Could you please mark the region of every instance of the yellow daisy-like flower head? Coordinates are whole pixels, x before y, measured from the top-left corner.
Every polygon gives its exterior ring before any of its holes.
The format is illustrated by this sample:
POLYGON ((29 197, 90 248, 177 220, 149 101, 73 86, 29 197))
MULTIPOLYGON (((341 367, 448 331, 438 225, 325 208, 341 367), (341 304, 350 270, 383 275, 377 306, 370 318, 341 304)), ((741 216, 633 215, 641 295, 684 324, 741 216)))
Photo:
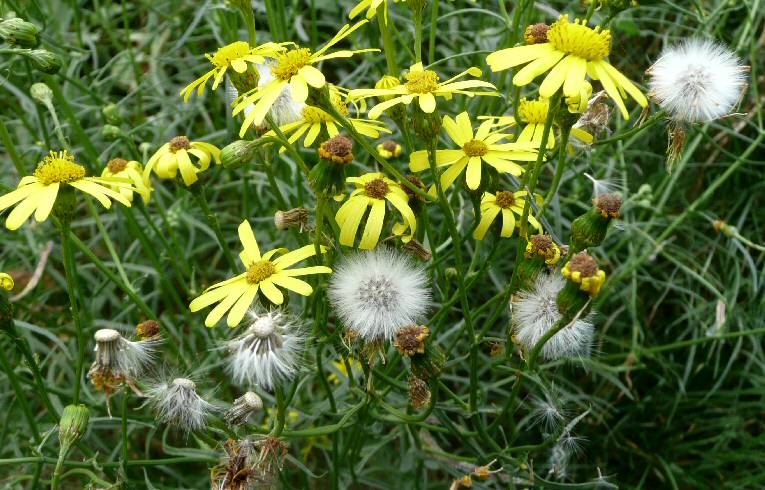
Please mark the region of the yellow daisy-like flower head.
POLYGON ((144 202, 148 204, 150 200, 150 195, 153 190, 150 185, 143 177, 143 167, 138 161, 127 161, 121 158, 114 158, 108 162, 101 175, 103 177, 113 177, 125 179, 133 185, 136 189, 116 186, 112 186, 112 189, 120 193, 127 199, 132 202, 134 191, 141 195, 144 202))
POLYGON ((488 55, 487 62, 494 72, 522 65, 526 65, 515 74, 512 82, 517 86, 523 86, 549 70, 550 72, 541 83, 539 91, 541 97, 550 98, 562 87, 565 97, 580 97, 583 91, 583 84, 588 76, 595 80, 599 80, 608 94, 613 99, 625 118, 629 118, 623 99, 628 94, 641 106, 645 108, 648 104, 646 97, 636 86, 605 59, 609 54, 611 37, 609 30, 588 27, 585 21, 575 20, 572 24, 566 15, 562 15, 546 32, 547 42, 502 49, 488 55))
MULTIPOLYGON (((473 236, 476 240, 483 240, 487 232, 499 214, 502 213, 502 225, 500 237, 506 238, 511 236, 515 228, 516 222, 514 215, 522 216, 524 205, 524 198, 528 193, 524 191, 510 192, 512 191, 500 191, 495 194, 488 192, 484 193, 481 200, 481 221, 474 231, 473 236)), ((541 233, 543 227, 530 213, 527 218, 529 223, 541 233)), ((538 206, 542 204, 542 197, 538 195, 533 195, 538 206)))
POLYGON ((7 291, 11 291, 14 287, 14 281, 11 275, 6 273, 0 272, 0 289, 3 289, 7 291))
POLYGON ((253 109, 245 117, 238 136, 243 137, 249 127, 254 124, 260 125, 277 99, 288 85, 293 100, 298 103, 305 102, 308 97, 308 87, 321 88, 326 84, 325 76, 314 65, 324 60, 336 58, 350 57, 357 53, 380 51, 376 49, 342 50, 331 53, 326 53, 330 48, 348 36, 369 21, 364 20, 352 26, 346 25, 327 43, 317 51, 313 52, 308 48, 296 47, 285 52, 279 53, 274 64, 271 68, 272 80, 243 95, 233 110, 233 115, 237 114, 254 103, 253 109))
POLYGON ((376 146, 376 150, 382 158, 386 159, 397 158, 402 154, 403 150, 402 146, 395 141, 391 140, 386 140, 376 146))
POLYGON ((582 291, 586 291, 592 296, 596 296, 599 292, 606 278, 605 272, 599 269, 596 261, 585 252, 581 252, 573 256, 569 262, 565 264, 561 271, 564 277, 575 283, 579 284, 582 291))
POLYGON ((386 201, 392 204, 399 212, 406 223, 396 223, 393 228, 393 234, 402 236, 409 228, 409 234, 402 237, 402 241, 409 242, 416 230, 416 221, 414 213, 408 203, 409 198, 399 184, 387 178, 381 173, 369 173, 359 177, 349 177, 345 181, 355 184, 356 188, 351 194, 348 200, 341 206, 336 215, 336 220, 341 229, 340 238, 341 245, 353 247, 358 229, 363 218, 369 207, 369 212, 359 246, 360 249, 372 249, 377 245, 382 229, 386 212, 386 201))
POLYGON ((216 89, 223 80, 228 69, 232 69, 236 74, 244 74, 248 69, 248 64, 261 64, 266 62, 266 57, 274 57, 286 50, 286 46, 293 43, 275 43, 271 42, 252 48, 246 41, 237 41, 220 48, 212 55, 208 54, 204 55, 215 66, 203 76, 195 80, 181 91, 180 94, 186 103, 196 88, 198 97, 203 94, 208 81, 213 78, 212 90, 216 89))
POLYGON ((149 160, 143 172, 143 179, 148 182, 152 170, 162 179, 174 179, 180 170, 181 178, 186 186, 190 186, 198 180, 197 174, 208 169, 212 160, 219 165, 221 152, 218 148, 211 144, 203 142, 190 141, 187 136, 176 136, 159 148, 149 160), (192 156, 198 160, 196 166, 192 161, 192 156))
MULTIPOLYGON (((290 252, 284 248, 271 250, 261 255, 260 250, 249 222, 245 220, 240 225, 237 231, 244 250, 238 255, 247 271, 232 278, 216 284, 207 289, 188 306, 193 313, 214 304, 218 303, 204 320, 207 327, 214 327, 227 311, 227 323, 229 327, 235 327, 240 323, 260 290, 268 301, 276 305, 281 305, 284 301, 284 296, 279 287, 288 289, 304 296, 312 294, 313 290, 310 284, 296 277, 312 274, 332 273, 331 268, 324 266, 316 266, 293 269, 289 267, 316 254, 315 245, 308 245, 290 252)), ((322 247, 322 254, 327 250, 322 247)))
MULTIPOLYGON (((530 100, 526 98, 522 98, 519 102, 518 111, 519 120, 524 124, 516 141, 518 143, 528 143, 537 149, 541 144, 549 109, 549 100, 542 98, 530 100)), ((587 144, 591 144, 594 136, 580 128, 572 127, 570 129, 571 135, 587 144)), ((496 118, 492 117, 486 118, 496 120, 495 126, 503 127, 510 127, 516 125, 516 120, 514 116, 501 116, 496 118)), ((554 135, 548 138, 546 146, 549 149, 553 149, 556 143, 554 135)), ((587 99, 585 97, 585 109, 587 99)))
MULTIPOLYGON (((525 170, 515 161, 535 161, 538 153, 530 144, 500 143, 503 139, 512 139, 512 135, 492 130, 492 120, 484 121, 474 133, 468 112, 463 112, 454 119, 448 116, 443 117, 443 126, 450 138, 461 149, 445 150, 436 150, 436 167, 446 166, 450 167, 440 175, 441 186, 445 190, 466 170, 466 181, 469 188, 474 191, 480 186, 483 164, 487 164, 501 173, 507 173, 518 176, 525 170)), ((429 168, 428 154, 425 150, 413 152, 410 156, 410 171, 419 172, 429 168)), ((433 193, 433 186, 429 192, 433 193)))
MULTIPOLYGON (((289 135, 288 139, 289 143, 294 143, 303 137, 303 145, 307 148, 313 145, 324 129, 329 138, 333 138, 339 134, 341 126, 335 118, 320 107, 306 105, 302 110, 300 120, 280 126, 280 130, 285 136, 289 135)), ((375 139, 379 137, 381 132, 386 133, 392 132, 383 122, 373 120, 349 117, 350 113, 347 105, 343 100, 340 91, 332 85, 330 91, 330 99, 335 108, 348 119, 356 131, 368 137, 375 139)), ((266 133, 265 136, 276 136, 273 130, 266 133)), ((286 148, 282 147, 279 151, 284 152, 286 148)))
POLYGON ((65 150, 57 153, 52 151, 38 165, 33 175, 22 178, 16 190, 0 197, 0 211, 16 205, 6 219, 6 227, 11 230, 18 229, 33 213, 37 222, 45 221, 50 214, 60 191, 69 186, 93 196, 107 209, 111 206, 111 198, 129 207, 132 203, 114 188, 135 190, 127 179, 111 177, 87 177, 85 168, 74 160, 74 157, 65 150))
POLYGON ((450 98, 454 94, 462 94, 471 97, 477 95, 497 95, 496 92, 478 92, 468 89, 483 88, 496 89, 491 83, 480 80, 471 80, 455 81, 467 75, 478 77, 483 72, 478 68, 472 67, 443 82, 435 71, 424 69, 422 62, 411 66, 409 72, 404 76, 405 82, 399 85, 388 88, 362 89, 351 90, 348 95, 353 98, 377 97, 384 101, 372 107, 368 114, 370 118, 377 119, 386 110, 398 104, 410 105, 416 98, 421 110, 425 113, 434 113, 436 106, 436 97, 450 98))

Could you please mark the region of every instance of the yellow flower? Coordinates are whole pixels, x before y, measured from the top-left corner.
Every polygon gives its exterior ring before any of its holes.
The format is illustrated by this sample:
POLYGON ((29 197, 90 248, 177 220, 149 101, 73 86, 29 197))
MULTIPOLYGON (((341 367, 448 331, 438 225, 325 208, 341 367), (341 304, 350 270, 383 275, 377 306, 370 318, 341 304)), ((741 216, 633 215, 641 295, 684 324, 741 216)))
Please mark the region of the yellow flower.
POLYGON ((327 54, 327 50, 349 35, 369 20, 364 20, 352 26, 346 25, 327 43, 313 54, 309 48, 293 48, 286 52, 275 55, 276 63, 270 68, 273 79, 243 95, 232 112, 236 115, 254 103, 253 110, 245 117, 238 136, 243 137, 249 127, 253 124, 260 125, 274 103, 289 84, 290 90, 290 95, 295 102, 305 102, 308 96, 308 86, 321 89, 326 83, 324 75, 314 65, 324 60, 351 57, 356 53, 380 51, 376 49, 342 50, 327 54))
POLYGON ((561 257, 561 251, 549 235, 542 234, 538 234, 531 237, 527 243, 524 253, 525 259, 532 259, 537 256, 543 257, 547 265, 555 265, 561 257))
MULTIPOLYGON (((502 216, 502 225, 500 236, 504 238, 510 237, 514 231, 516 222, 513 213, 522 216, 524 205, 524 198, 528 193, 525 191, 512 192, 508 191, 500 191, 495 194, 488 192, 484 193, 481 200, 481 220, 474 232, 473 237, 477 240, 483 240, 486 233, 496 218, 501 212, 502 216)), ((542 233, 542 225, 530 214, 527 217, 529 223, 542 233)), ((540 195, 534 195, 535 200, 538 205, 541 205, 543 200, 540 195)))
POLYGON ((402 235, 409 228, 410 234, 402 237, 402 241, 406 242, 410 241, 416 229, 416 221, 415 216, 408 203, 409 198, 400 185, 389 179, 384 177, 382 173, 368 173, 359 177, 350 177, 345 180, 356 185, 356 189, 350 195, 349 199, 341 206, 336 215, 336 220, 341 229, 340 238, 341 245, 353 247, 359 226, 369 206, 370 210, 359 246, 362 249, 373 249, 378 242, 383 225, 386 211, 386 200, 390 202, 401 214, 406 223, 398 223, 394 225, 393 230, 394 235, 402 235))
POLYGON ((477 92, 473 90, 465 90, 479 87, 495 89, 491 83, 480 80, 474 80, 454 81, 468 74, 475 77, 481 76, 481 69, 474 67, 464 71, 444 82, 439 82, 439 77, 435 71, 424 69, 422 62, 411 66, 409 71, 405 76, 406 82, 390 88, 358 89, 349 91, 350 98, 358 98, 377 97, 384 101, 374 106, 369 112, 369 117, 376 120, 386 110, 398 104, 411 104, 416 98, 420 108, 424 113, 432 113, 436 107, 436 96, 450 98, 454 94, 463 94, 471 97, 477 95, 498 95, 494 92, 477 92))
POLYGON ((119 192, 127 199, 132 202, 134 191, 141 195, 145 203, 150 202, 150 195, 153 190, 150 186, 150 183, 144 180, 143 175, 143 167, 138 161, 127 161, 121 158, 116 158, 109 161, 107 165, 103 170, 101 176, 104 177, 114 177, 128 180, 135 188, 135 189, 125 187, 111 186, 113 190, 119 192))
MULTIPOLYGON (((315 245, 308 245, 291 252, 284 248, 271 250, 261 255, 260 251, 250 224, 245 220, 239 225, 238 232, 243 249, 239 256, 247 271, 215 285, 207 289, 188 306, 193 313, 214 304, 218 303, 205 319, 205 326, 210 327, 216 325, 228 310, 227 325, 232 328, 239 324, 259 291, 273 304, 280 305, 284 302, 284 295, 276 286, 288 289, 304 296, 312 294, 313 288, 306 282, 295 277, 311 274, 332 273, 331 268, 323 266, 315 266, 293 269, 287 269, 292 265, 316 254, 315 245), (275 254, 285 254, 273 259, 275 254)), ((327 250, 322 246, 322 254, 327 250)))
MULTIPOLYGON (((524 124, 516 141, 518 143, 530 143, 536 148, 540 147, 548 113, 549 105, 549 99, 541 99, 529 100, 523 97, 519 103, 518 112, 519 118, 524 124)), ((572 137, 573 136, 587 144, 591 144, 593 140, 593 136, 589 133, 579 128, 573 127, 570 129, 572 137)), ((516 121, 514 116, 501 116, 499 117, 488 117, 484 119, 494 119, 496 126, 510 127, 515 125, 516 121)), ((555 147, 555 137, 549 137, 546 145, 549 150, 555 147)))
POLYGON ((286 46, 294 43, 277 43, 269 42, 253 48, 245 41, 237 41, 218 49, 214 55, 206 54, 207 59, 214 65, 213 69, 184 88, 179 94, 184 97, 184 102, 188 101, 195 88, 197 89, 197 95, 201 96, 209 79, 214 77, 212 90, 216 89, 223 80, 227 70, 231 68, 237 73, 243 73, 248 70, 247 63, 261 64, 266 62, 266 57, 274 57, 286 50, 286 46))
MULTIPOLYGON (((304 147, 310 147, 314 143, 324 127, 330 139, 340 134, 341 127, 335 118, 319 107, 306 105, 302 111, 300 120, 280 126, 280 130, 285 136, 289 135, 288 140, 291 145, 305 135, 303 142, 304 147)), ((371 138, 375 139, 379 137, 381 132, 392 133, 383 122, 359 118, 349 118, 349 111, 347 105, 343 102, 339 90, 331 85, 330 98, 336 109, 346 117, 357 132, 371 138)), ((275 136, 275 132, 271 130, 264 136, 275 136)), ((285 151, 285 147, 281 147, 280 153, 285 151)))
POLYGON ((0 272, 0 289, 3 289, 7 291, 11 291, 14 287, 14 282, 13 277, 6 273, 0 272))
POLYGON ((381 157, 385 159, 398 158, 402 153, 403 149, 401 145, 396 142, 392 140, 386 140, 376 146, 376 150, 381 157))
MULTIPOLYGON (((379 7, 383 5, 383 16, 385 24, 387 24, 388 18, 388 4, 387 0, 361 0, 351 11, 348 18, 352 19, 359 15, 364 9, 367 9, 366 18, 370 19, 375 16, 379 7)), ((393 0, 394 4, 398 2, 398 0, 393 0)))
POLYGON ((190 186, 198 180, 197 174, 208 169, 213 158, 216 164, 220 164, 220 150, 212 144, 201 142, 191 142, 187 136, 176 136, 157 150, 149 160, 143 172, 143 178, 148 182, 152 169, 161 179, 174 179, 179 170, 183 181, 186 186, 190 186), (198 158, 198 167, 192 163, 191 156, 198 158))
POLYGON ((8 216, 6 220, 6 227, 11 230, 16 230, 34 213, 35 221, 40 222, 46 220, 54 206, 59 192, 65 186, 70 186, 94 197, 106 208, 110 208, 111 204, 110 198, 130 207, 132 203, 120 193, 112 189, 112 187, 124 188, 134 190, 128 180, 119 178, 95 177, 85 177, 86 172, 84 167, 75 162, 74 157, 65 150, 57 153, 52 151, 38 165, 33 175, 22 178, 16 190, 0 197, 0 211, 19 203, 8 216))
POLYGON ((565 264, 561 271, 564 277, 576 283, 580 284, 580 290, 588 292, 592 296, 596 296, 599 292, 606 278, 605 272, 595 266, 594 271, 590 270, 586 270, 583 272, 579 270, 572 270, 571 264, 574 260, 572 257, 572 260, 565 264))
POLYGON ((647 107, 648 103, 642 92, 627 78, 604 59, 610 52, 611 35, 609 30, 601 30, 599 26, 594 29, 586 26, 586 22, 577 20, 573 23, 569 22, 567 15, 563 15, 552 25, 547 33, 547 42, 509 48, 500 50, 488 55, 487 62, 494 72, 525 64, 513 77, 513 83, 517 86, 527 85, 535 78, 550 70, 540 86, 539 93, 541 97, 550 98, 562 87, 565 97, 573 97, 579 95, 586 76, 600 81, 608 94, 613 99, 625 118, 630 118, 622 99, 628 94, 643 107, 647 107))
MULTIPOLYGON (((474 134, 468 112, 463 112, 454 119, 448 116, 443 117, 443 126, 450 138, 461 149, 443 150, 436 150, 436 166, 450 166, 440 177, 441 185, 445 191, 467 168, 466 177, 467 185, 472 190, 478 189, 481 181, 482 163, 486 163, 502 173, 509 173, 518 177, 524 170, 512 160, 525 161, 535 161, 538 153, 530 144, 498 143, 513 136, 500 132, 491 132, 492 121, 484 121, 474 134)), ((410 157, 410 171, 421 172, 429 167, 428 154, 425 150, 413 152, 410 157)), ((433 193, 433 186, 429 192, 433 193)))

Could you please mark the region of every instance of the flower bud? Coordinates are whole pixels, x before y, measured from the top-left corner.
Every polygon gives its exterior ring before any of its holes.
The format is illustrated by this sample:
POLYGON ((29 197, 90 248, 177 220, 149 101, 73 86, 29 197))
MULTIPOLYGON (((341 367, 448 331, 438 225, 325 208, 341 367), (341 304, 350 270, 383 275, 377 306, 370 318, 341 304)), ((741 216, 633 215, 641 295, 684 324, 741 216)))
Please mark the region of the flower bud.
POLYGON ((13 277, 8 274, 0 271, 0 289, 3 289, 7 291, 11 291, 14 287, 14 282, 13 277))
POLYGON ((424 342, 424 352, 420 353, 416 352, 410 357, 412 374, 424 380, 428 381, 432 378, 437 378, 443 370, 446 360, 443 351, 436 345, 432 342, 424 342))
MULTIPOLYGON (((380 80, 376 82, 374 88, 377 89, 391 89, 396 87, 400 85, 401 83, 400 79, 396 77, 388 75, 384 75, 380 80)), ((381 95, 377 97, 381 101, 386 101, 391 99, 395 96, 389 95, 381 95)))
POLYGON ((30 88, 30 95, 36 100, 46 106, 52 104, 53 96, 52 90, 44 83, 38 82, 40 83, 34 83, 30 88))
POLYGON ((621 198, 615 194, 603 194, 593 200, 594 206, 586 213, 580 216, 573 221, 571 226, 572 234, 572 252, 575 253, 587 248, 600 245, 604 240, 608 231, 608 227, 612 219, 619 217, 619 212, 622 202, 621 198))
POLYGON ((412 12, 415 17, 421 16, 427 4, 427 0, 406 0, 406 3, 412 12))
POLYGON ((102 108, 102 113, 105 119, 108 124, 118 125, 122 123, 123 119, 118 106, 115 104, 109 104, 102 108))
POLYGON ((82 403, 77 405, 69 405, 65 407, 60 420, 59 427, 59 440, 62 447, 70 447, 78 442, 87 430, 89 421, 89 409, 82 403))
POLYGON ((296 208, 285 211, 278 210, 274 216, 274 223, 277 229, 281 230, 285 230, 293 228, 297 228, 301 231, 308 229, 308 222, 309 214, 307 210, 303 208, 296 208))
POLYGON ((322 143, 318 149, 319 161, 309 172, 309 179, 314 189, 318 193, 324 193, 328 195, 335 195, 342 192, 345 184, 345 178, 346 166, 353 161, 354 156, 352 152, 353 146, 353 142, 346 136, 340 134, 322 143))
POLYGON ((397 158, 401 155, 403 150, 400 144, 393 140, 386 140, 375 147, 380 156, 385 159, 397 158))
POLYGON ((20 18, 10 18, 0 22, 0 36, 5 42, 14 47, 27 48, 34 48, 38 43, 37 35, 39 30, 35 25, 20 18))
POLYGON ((515 281, 513 290, 524 289, 536 279, 539 273, 556 264, 559 260, 561 256, 561 249, 548 234, 539 234, 531 237, 527 243, 524 254, 525 259, 519 263, 514 277, 515 281))
POLYGON ((253 157, 257 147, 254 142, 241 140, 238 140, 231 143, 221 150, 221 162, 226 169, 233 170, 240 168, 251 161, 253 157))
POLYGON ((49 74, 54 74, 59 71, 63 64, 61 57, 45 49, 35 49, 26 53, 34 68, 42 72, 49 74))
POLYGON ((442 125, 442 120, 437 110, 429 114, 422 112, 419 108, 414 111, 414 118, 413 123, 415 134, 426 141, 430 141, 437 137, 440 133, 442 125))
POLYGON ((115 141, 121 138, 124 134, 122 130, 118 127, 110 124, 105 124, 101 129, 101 135, 105 140, 110 141, 115 141))
POLYGON ((251 415, 263 409, 263 401, 255 392, 246 392, 245 394, 234 401, 233 405, 224 416, 226 423, 230 426, 236 426, 243 425, 251 415))

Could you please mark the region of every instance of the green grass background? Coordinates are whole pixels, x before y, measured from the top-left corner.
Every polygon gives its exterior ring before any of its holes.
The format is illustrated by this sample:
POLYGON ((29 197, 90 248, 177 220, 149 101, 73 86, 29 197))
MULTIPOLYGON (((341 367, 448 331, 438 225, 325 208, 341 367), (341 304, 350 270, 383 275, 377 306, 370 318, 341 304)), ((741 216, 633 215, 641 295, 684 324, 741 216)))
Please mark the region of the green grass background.
MULTIPOLYGON (((362 409, 339 431, 328 436, 302 437, 298 431, 333 424, 359 401, 354 381, 342 377, 333 388, 337 412, 333 414, 316 372, 317 361, 330 373, 342 350, 337 332, 314 339, 293 398, 285 437, 292 448, 280 480, 284 488, 444 488, 464 473, 458 462, 485 464, 497 457, 505 471, 475 488, 696 488, 765 488, 765 355, 761 336, 765 331, 765 255, 738 240, 715 232, 711 221, 722 218, 755 243, 765 243, 765 129, 763 121, 765 50, 765 3, 760 0, 697 0, 672 2, 644 1, 613 19, 611 63, 639 83, 664 44, 691 36, 713 37, 730 45, 753 69, 739 114, 689 130, 685 152, 670 175, 665 168, 666 124, 574 157, 547 215, 548 231, 565 241, 571 220, 589 208, 593 185, 584 173, 612 183, 626 197, 621 219, 595 254, 610 278, 597 302, 596 353, 582 364, 549 363, 543 366, 557 388, 554 396, 572 417, 590 411, 573 429, 582 447, 571 459, 566 480, 547 476, 550 436, 531 422, 531 397, 544 396, 533 382, 525 385, 519 410, 511 416, 519 437, 509 440, 504 422, 489 435, 503 450, 497 452, 472 430, 460 404, 446 396, 426 421, 407 422, 398 416, 408 403, 402 360, 394 354, 380 371, 390 412, 380 405, 362 409)), ((29 96, 30 84, 44 81, 55 91, 54 106, 73 151, 92 173, 117 155, 145 161, 158 146, 179 133, 223 146, 237 138, 238 123, 230 117, 222 89, 184 105, 178 91, 209 68, 202 54, 247 35, 237 11, 222 1, 170 0, 95 1, 4 0, 0 8, 40 25, 42 44, 66 59, 58 75, 43 76, 18 57, 0 54, 0 116, 10 135, 0 155, 0 190, 15 188, 19 178, 10 156, 15 151, 29 173, 48 150, 60 148, 49 112, 29 96), (121 137, 115 141, 101 132, 107 122, 101 110, 111 103, 119 107, 121 137)), ((169 332, 182 340, 180 357, 166 348, 161 359, 172 369, 192 369, 212 398, 229 402, 241 393, 222 373, 222 353, 209 349, 232 333, 224 326, 206 330, 201 313, 192 315, 184 305, 207 285, 229 274, 214 235, 189 193, 172 183, 156 183, 154 202, 147 208, 101 210, 96 203, 82 205, 72 230, 112 276, 124 277, 169 332)), ((471 316, 483 335, 479 356, 480 413, 490 419, 500 412, 513 384, 517 362, 489 356, 492 341, 504 338, 508 319, 503 290, 512 270, 515 240, 503 242, 491 261, 485 261, 495 244, 465 240, 463 250, 454 250, 438 207, 429 210, 438 260, 429 265, 438 313, 430 325, 437 343, 450 351, 444 379, 457 396, 467 397, 468 343, 460 336, 463 313, 453 298, 457 283, 447 271, 458 252, 471 264, 471 316)), ((0 233, 0 270, 16 274, 19 292, 52 243, 40 283, 15 306, 17 327, 32 348, 49 400, 57 413, 69 402, 77 350, 67 300, 58 234, 51 222, 0 233)), ((56 419, 38 393, 30 367, 5 334, 0 339, 0 488, 44 487, 57 455, 56 419)), ((455 73, 469 66, 485 67, 485 54, 503 45, 516 8, 524 7, 521 25, 554 19, 555 11, 583 17, 587 7, 575 2, 531 2, 506 2, 508 18, 494 2, 441 1, 432 49, 429 8, 425 16, 425 59, 433 52, 442 73, 455 73)), ((221 452, 192 437, 183 437, 156 424, 135 396, 129 402, 130 488, 208 488, 209 470, 221 452)), ((280 208, 261 165, 251 164, 244 172, 215 168, 205 177, 209 199, 233 248, 237 248, 236 227, 244 217, 252 222, 262 246, 298 246, 295 235, 274 230, 272 216, 280 208)), ((120 418, 107 418, 102 394, 87 385, 82 396, 91 410, 91 425, 80 449, 72 451, 64 488, 82 488, 93 478, 102 487, 119 480, 120 418)), ((344 23, 352 1, 272 0, 281 15, 267 16, 263 1, 254 2, 260 43, 272 32, 308 46, 318 46, 344 23)), ((88 339, 96 328, 129 329, 148 315, 79 248, 80 298, 88 339)), ((324 65, 328 79, 350 88, 371 86, 386 70, 383 55, 368 54, 324 65)), ((272 162, 278 184, 289 206, 315 207, 313 195, 289 156, 272 162)), ((410 12, 401 4, 393 8, 401 66, 410 65, 413 27, 410 12)), ((456 99, 440 108, 455 115, 467 105, 472 115, 503 113, 502 101, 456 99)), ((310 323, 327 315, 327 302, 292 298, 290 306, 310 323)), ((354 47, 381 47, 374 24, 350 40, 354 47)), ((453 193, 461 230, 471 226, 470 203, 453 193)), ((615 135, 631 129, 638 109, 629 122, 614 114, 609 125, 615 135)), ((367 155, 358 149, 357 172, 374 167, 367 155)), ((552 179, 551 165, 542 173, 542 190, 552 179)), ((121 395, 112 399, 118 415, 121 395)))

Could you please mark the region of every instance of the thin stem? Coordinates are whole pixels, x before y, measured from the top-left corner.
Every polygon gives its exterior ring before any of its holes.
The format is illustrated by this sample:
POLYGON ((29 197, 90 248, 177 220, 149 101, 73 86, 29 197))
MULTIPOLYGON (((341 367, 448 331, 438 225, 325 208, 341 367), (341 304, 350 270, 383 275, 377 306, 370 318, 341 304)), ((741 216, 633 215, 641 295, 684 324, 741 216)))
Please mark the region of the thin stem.
POLYGON ((257 46, 257 36, 255 19, 254 12, 251 5, 251 1, 249 1, 239 3, 240 10, 248 31, 249 42, 252 47, 257 46))
POLYGON ((78 284, 78 280, 77 271, 74 262, 74 255, 70 238, 70 227, 68 222, 60 222, 60 226, 67 292, 69 297, 70 307, 70 311, 74 322, 78 352, 76 361, 75 378, 72 404, 79 404, 80 389, 85 353, 85 344, 83 327, 81 321, 75 292, 78 284))
POLYGON ((414 14, 414 23, 415 27, 414 42, 415 59, 415 63, 419 63, 422 62, 422 10, 414 14))
POLYGON ((439 0, 434 0, 431 9, 431 23, 429 35, 429 48, 428 52, 429 56, 429 62, 432 63, 435 59, 436 38, 437 30, 437 26, 439 7, 439 0))
POLYGON ((388 14, 387 2, 385 2, 383 7, 385 11, 384 15, 377 14, 379 27, 382 35, 384 52, 388 70, 388 74, 398 78, 400 71, 396 59, 396 53, 391 34, 389 28, 388 23, 392 22, 393 20, 388 14))
POLYGON ((121 411, 121 459, 120 461, 124 479, 126 483, 128 482, 127 467, 129 459, 128 448, 127 414, 128 412, 127 403, 129 395, 129 387, 126 385, 123 389, 123 393, 121 411))
POLYGON ((99 231, 103 238, 108 251, 123 282, 132 290, 132 287, 113 244, 107 233, 99 214, 95 208, 90 198, 86 198, 86 202, 89 212, 93 218, 99 231))
POLYGON ((218 241, 222 248, 227 262, 231 270, 235 271, 237 266, 227 242, 223 234, 218 221, 217 216, 210 208, 207 200, 204 187, 200 185, 199 188, 192 192, 195 199, 205 215, 209 225, 210 225, 214 232, 218 241))
POLYGON ((0 140, 6 150, 18 172, 19 176, 26 176, 26 171, 23 162, 18 154, 5 124, 0 117, 0 140))

